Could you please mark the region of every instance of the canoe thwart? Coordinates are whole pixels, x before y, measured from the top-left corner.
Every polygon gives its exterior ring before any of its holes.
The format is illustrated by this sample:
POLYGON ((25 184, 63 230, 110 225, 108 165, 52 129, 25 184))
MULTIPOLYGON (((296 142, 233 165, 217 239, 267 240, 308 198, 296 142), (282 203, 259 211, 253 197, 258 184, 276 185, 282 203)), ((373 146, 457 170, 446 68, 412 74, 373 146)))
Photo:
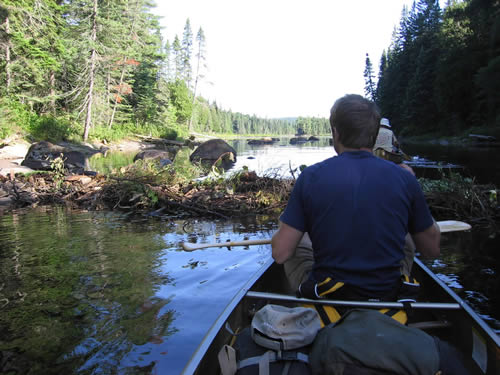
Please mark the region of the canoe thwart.
MULTIPOLYGON (((304 298, 299 298, 294 296, 282 294, 261 292, 249 291, 245 294, 247 298, 272 300, 272 301, 293 302, 307 304, 318 304, 332 306, 357 307, 360 308, 372 308, 381 309, 385 308, 394 309, 402 309, 406 307, 402 302, 383 302, 361 301, 354 301, 332 300, 322 299, 316 300, 304 298)), ((410 303, 412 308, 417 309, 451 310, 458 310, 462 308, 460 304, 456 303, 441 303, 419 302, 410 303)))

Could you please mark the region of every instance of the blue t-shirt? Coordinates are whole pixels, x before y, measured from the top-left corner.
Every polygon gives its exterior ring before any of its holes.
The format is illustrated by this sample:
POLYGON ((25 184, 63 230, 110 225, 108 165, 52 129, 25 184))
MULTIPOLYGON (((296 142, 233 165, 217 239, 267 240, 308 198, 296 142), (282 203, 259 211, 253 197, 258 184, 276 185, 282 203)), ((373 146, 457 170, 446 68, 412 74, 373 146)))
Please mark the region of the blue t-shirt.
POLYGON ((404 255, 403 250, 406 233, 418 233, 430 227, 433 221, 423 193, 417 180, 412 174, 391 162, 381 159, 366 151, 346 152, 306 168, 300 175, 296 182, 285 210, 279 220, 300 231, 309 233, 314 251, 314 264, 311 276, 315 282, 320 282, 329 277, 364 289, 376 295, 392 289, 400 276, 400 263, 404 255))

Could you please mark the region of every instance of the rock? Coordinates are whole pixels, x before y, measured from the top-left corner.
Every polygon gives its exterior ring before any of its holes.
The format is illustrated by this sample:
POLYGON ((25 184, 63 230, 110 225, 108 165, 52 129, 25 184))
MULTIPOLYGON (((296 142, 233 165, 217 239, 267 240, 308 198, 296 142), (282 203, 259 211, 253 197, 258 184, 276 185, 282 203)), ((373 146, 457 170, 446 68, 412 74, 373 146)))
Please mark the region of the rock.
POLYGON ((7 160, 0 160, 0 175, 4 176, 6 177, 10 175, 11 173, 15 175, 17 173, 29 173, 34 171, 30 168, 26 167, 7 160))
POLYGON ((278 140, 279 142, 279 139, 275 138, 265 137, 261 139, 257 139, 249 140, 248 143, 250 145, 259 145, 268 144, 272 144, 278 140))
POLYGON ((303 137, 295 137, 290 139, 290 144, 296 144, 303 143, 307 142, 307 138, 303 137))
POLYGON ((0 197, 0 207, 9 207, 14 203, 13 198, 9 197, 0 197))
POLYGON ((174 150, 147 149, 142 151, 141 151, 134 157, 133 161, 150 159, 157 160, 167 159, 172 160, 174 159, 176 154, 178 150, 178 148, 174 150))
POLYGON ((31 144, 27 142, 20 140, 17 141, 0 145, 0 159, 4 160, 8 160, 14 163, 20 164, 25 157, 31 144))
POLYGON ((65 168, 71 173, 75 173, 82 174, 88 162, 88 160, 82 152, 69 150, 64 147, 50 143, 51 142, 42 141, 32 145, 29 149, 27 155, 20 165, 36 170, 52 170, 51 162, 62 155, 65 168))
POLYGON ((205 165, 211 166, 220 159, 222 159, 224 168, 229 166, 236 161, 236 151, 228 144, 224 141, 220 139, 212 139, 203 143, 197 147, 190 157, 190 161, 195 163, 199 162, 205 165))
POLYGON ((134 157, 133 161, 142 160, 153 160, 158 163, 161 168, 167 165, 172 164, 172 160, 175 158, 178 148, 173 148, 168 150, 150 149, 144 150, 140 152, 134 157))

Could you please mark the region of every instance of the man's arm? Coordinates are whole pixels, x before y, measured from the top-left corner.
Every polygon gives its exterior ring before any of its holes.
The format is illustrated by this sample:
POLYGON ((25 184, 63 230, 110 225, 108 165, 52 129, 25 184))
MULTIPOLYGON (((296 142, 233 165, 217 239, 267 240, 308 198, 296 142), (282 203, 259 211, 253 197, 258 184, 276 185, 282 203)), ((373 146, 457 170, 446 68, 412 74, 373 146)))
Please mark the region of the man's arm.
POLYGON ((273 235, 271 245, 272 243, 272 256, 276 262, 280 264, 283 263, 293 255, 297 246, 301 239, 304 233, 280 221, 280 225, 278 231, 273 235))
POLYGON ((440 254, 440 230, 438 226, 434 220, 433 225, 421 232, 413 234, 411 238, 415 241, 416 248, 423 256, 428 257, 438 257, 440 254))

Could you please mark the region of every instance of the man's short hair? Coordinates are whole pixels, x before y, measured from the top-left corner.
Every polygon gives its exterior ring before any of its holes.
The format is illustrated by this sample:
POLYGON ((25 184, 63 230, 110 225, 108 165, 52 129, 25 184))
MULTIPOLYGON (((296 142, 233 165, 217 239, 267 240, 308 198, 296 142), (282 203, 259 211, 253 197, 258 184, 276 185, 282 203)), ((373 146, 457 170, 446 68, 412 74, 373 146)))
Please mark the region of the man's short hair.
POLYGON ((333 134, 334 129, 337 131, 340 141, 344 147, 357 149, 364 148, 373 148, 379 131, 381 117, 380 112, 375 103, 359 95, 349 94, 337 100, 331 108, 330 123, 333 134))

